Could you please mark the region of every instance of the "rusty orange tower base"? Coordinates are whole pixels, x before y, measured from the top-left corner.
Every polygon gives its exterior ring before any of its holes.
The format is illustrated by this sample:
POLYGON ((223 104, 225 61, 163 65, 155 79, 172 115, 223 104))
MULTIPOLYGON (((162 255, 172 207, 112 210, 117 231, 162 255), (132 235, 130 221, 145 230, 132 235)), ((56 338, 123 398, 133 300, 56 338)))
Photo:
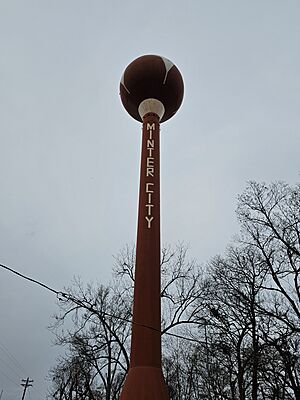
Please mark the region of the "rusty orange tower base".
POLYGON ((120 86, 120 95, 124 106, 132 117, 143 123, 140 180, 135 278, 130 366, 121 395, 120 400, 169 400, 168 391, 163 376, 161 362, 161 313, 160 290, 160 129, 160 123, 165 121, 174 115, 180 106, 183 96, 183 83, 181 75, 176 67, 171 61, 159 56, 148 55, 140 57, 131 63, 124 72, 120 86))

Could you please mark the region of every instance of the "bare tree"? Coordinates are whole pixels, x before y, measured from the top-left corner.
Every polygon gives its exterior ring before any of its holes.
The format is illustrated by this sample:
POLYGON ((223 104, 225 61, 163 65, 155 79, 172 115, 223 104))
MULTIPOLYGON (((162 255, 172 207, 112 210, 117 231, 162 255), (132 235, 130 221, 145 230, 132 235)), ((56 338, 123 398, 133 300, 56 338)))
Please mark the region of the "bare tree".
POLYGON ((294 368, 290 352, 286 348, 299 339, 300 327, 300 185, 290 186, 281 182, 275 183, 268 186, 254 182, 250 182, 249 186, 239 199, 238 214, 242 229, 241 242, 252 247, 262 259, 267 269, 267 274, 264 284, 264 289, 266 300, 259 310, 266 316, 270 317, 272 322, 265 337, 266 341, 274 345, 285 365, 289 380, 296 399, 300 400, 299 354, 295 355, 298 368, 294 368))
MULTIPOLYGON (((97 289, 89 284, 85 290, 80 281, 77 281, 75 287, 68 290, 68 294, 61 298, 60 305, 60 314, 55 316, 55 321, 52 328, 56 335, 56 341, 58 345, 66 346, 69 360, 77 359, 86 361, 81 366, 88 364, 93 376, 92 382, 96 389, 99 399, 118 399, 120 389, 129 366, 129 358, 128 354, 130 327, 128 321, 130 317, 130 310, 128 306, 112 288, 101 286, 97 289), (71 321, 71 329, 65 331, 64 326, 69 326, 71 321)), ((94 392, 94 389, 90 388, 90 392, 94 392)))
MULTIPOLYGON (((196 261, 188 259, 188 248, 184 243, 180 243, 175 247, 167 246, 163 247, 161 253, 161 287, 162 309, 162 335, 175 330, 175 328, 185 327, 198 324, 199 317, 205 296, 203 273, 202 269, 196 261)), ((130 300, 132 303, 132 292, 134 283, 135 249, 127 246, 115 257, 114 277, 118 280, 118 286, 121 296, 130 294, 130 300)))
POLYGON ((48 396, 56 400, 74 400, 79 398, 85 400, 95 400, 99 398, 94 382, 95 375, 91 366, 85 359, 74 356, 76 357, 65 358, 61 358, 55 368, 50 371, 50 379, 52 382, 51 390, 48 396))
POLYGON ((241 241, 255 248, 264 261, 269 273, 265 288, 273 297, 267 312, 295 332, 300 332, 300 214, 300 185, 292 187, 284 183, 276 183, 268 186, 251 181, 246 191, 240 196, 237 213, 242 229, 241 241))
POLYGON ((211 350, 219 360, 219 364, 223 364, 227 375, 230 379, 228 386, 233 399, 239 393, 239 399, 244 400, 250 396, 254 400, 258 398, 258 368, 260 353, 259 329, 260 317, 257 311, 257 305, 262 302, 261 289, 266 273, 261 261, 250 248, 231 247, 226 257, 216 257, 211 261, 209 270, 210 288, 210 293, 207 300, 207 314, 213 332, 211 344, 211 350))

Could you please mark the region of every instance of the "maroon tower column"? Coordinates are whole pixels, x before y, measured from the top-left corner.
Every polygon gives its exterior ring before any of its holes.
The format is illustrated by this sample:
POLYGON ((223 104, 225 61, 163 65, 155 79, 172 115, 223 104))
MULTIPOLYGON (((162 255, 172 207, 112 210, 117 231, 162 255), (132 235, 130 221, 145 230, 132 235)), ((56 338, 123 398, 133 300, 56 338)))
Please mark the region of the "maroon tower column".
POLYGON ((131 354, 131 367, 146 366, 160 368, 161 355, 160 352, 161 345, 160 328, 160 201, 159 156, 159 118, 156 114, 151 113, 145 115, 143 119, 143 129, 141 162, 139 204, 136 256, 135 286, 134 297, 131 354))
POLYGON ((160 149, 160 123, 168 119, 176 113, 182 101, 183 95, 183 83, 180 73, 173 63, 163 57, 155 56, 143 56, 132 62, 125 71, 121 81, 120 92, 123 105, 132 117, 143 123, 140 180, 138 221, 133 315, 130 366, 121 395, 121 400, 169 400, 168 391, 163 378, 161 363, 161 316, 160 293, 160 149))

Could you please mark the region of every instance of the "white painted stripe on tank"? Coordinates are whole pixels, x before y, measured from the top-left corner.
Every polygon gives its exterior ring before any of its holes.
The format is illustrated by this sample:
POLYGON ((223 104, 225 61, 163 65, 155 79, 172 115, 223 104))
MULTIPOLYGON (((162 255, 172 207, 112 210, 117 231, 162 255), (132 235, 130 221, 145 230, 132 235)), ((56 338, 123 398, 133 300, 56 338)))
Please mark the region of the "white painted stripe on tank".
POLYGON ((160 58, 163 60, 166 70, 165 76, 163 82, 163 84, 165 84, 167 77, 168 73, 170 70, 174 65, 169 59, 162 57, 160 58))
POLYGON ((121 83, 124 87, 125 89, 128 93, 129 95, 130 93, 130 92, 126 86, 125 83, 125 77, 124 79, 125 72, 124 72, 121 78, 121 83))

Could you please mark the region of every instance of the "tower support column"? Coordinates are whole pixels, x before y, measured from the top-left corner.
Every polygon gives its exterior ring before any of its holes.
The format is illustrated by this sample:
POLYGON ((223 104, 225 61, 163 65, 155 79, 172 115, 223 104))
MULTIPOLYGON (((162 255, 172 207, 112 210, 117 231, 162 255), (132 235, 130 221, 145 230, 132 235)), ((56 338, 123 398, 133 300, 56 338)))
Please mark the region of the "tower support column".
POLYGON ((132 335, 131 348, 130 367, 121 396, 120 400, 166 400, 170 397, 163 377, 161 363, 161 312, 160 289, 160 153, 159 149, 160 135, 159 117, 154 113, 147 113, 143 118, 139 200, 136 259, 132 335))

